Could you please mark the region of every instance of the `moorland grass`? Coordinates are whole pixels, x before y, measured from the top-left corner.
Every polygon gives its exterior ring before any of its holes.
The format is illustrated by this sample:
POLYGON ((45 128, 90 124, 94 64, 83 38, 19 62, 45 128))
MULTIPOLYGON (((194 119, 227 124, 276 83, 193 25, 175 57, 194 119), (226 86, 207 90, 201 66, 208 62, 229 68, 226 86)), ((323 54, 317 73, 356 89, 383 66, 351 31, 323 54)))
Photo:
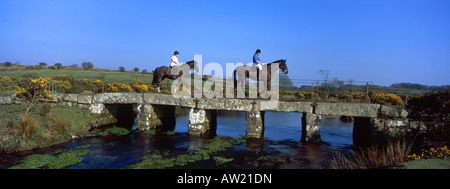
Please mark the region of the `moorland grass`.
POLYGON ((147 84, 151 83, 154 75, 148 74, 135 73, 125 72, 114 72, 102 71, 80 70, 59 70, 43 69, 41 70, 20 70, 4 71, 0 72, 0 77, 11 76, 16 77, 23 78, 24 75, 28 75, 32 74, 44 78, 49 78, 55 76, 57 76, 61 74, 70 76, 75 78, 80 79, 84 78, 93 81, 98 79, 102 80, 107 83, 111 82, 126 83, 132 83, 135 79, 140 80, 147 84))
POLYGON ((16 104, 12 105, 1 105, 0 108, 0 115, 0 149, 8 151, 20 151, 67 141, 72 135, 81 136, 86 135, 97 118, 96 116, 91 116, 89 110, 79 108, 75 106, 71 107, 67 106, 47 106, 43 105, 33 107, 30 113, 24 115, 27 106, 22 104, 16 104))

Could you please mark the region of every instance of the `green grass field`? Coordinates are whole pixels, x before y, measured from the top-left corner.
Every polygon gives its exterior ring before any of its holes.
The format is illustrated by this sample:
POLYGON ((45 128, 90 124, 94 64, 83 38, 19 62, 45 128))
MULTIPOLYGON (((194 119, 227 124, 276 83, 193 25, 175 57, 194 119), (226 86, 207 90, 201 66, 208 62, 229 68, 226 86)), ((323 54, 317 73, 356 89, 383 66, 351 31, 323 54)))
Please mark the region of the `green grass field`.
POLYGON ((400 165, 399 168, 402 169, 450 169, 450 159, 427 159, 425 160, 414 160, 409 162, 405 162, 400 165))
POLYGON ((152 74, 147 74, 128 72, 114 72, 102 71, 80 70, 59 70, 43 69, 41 70, 24 70, 0 71, 0 77, 9 76, 18 77, 22 77, 25 75, 34 74, 40 77, 46 78, 48 77, 57 76, 61 74, 70 76, 79 79, 85 78, 93 81, 99 79, 105 82, 110 82, 129 83, 133 82, 133 80, 137 79, 142 81, 147 84, 152 82, 153 76, 152 74))

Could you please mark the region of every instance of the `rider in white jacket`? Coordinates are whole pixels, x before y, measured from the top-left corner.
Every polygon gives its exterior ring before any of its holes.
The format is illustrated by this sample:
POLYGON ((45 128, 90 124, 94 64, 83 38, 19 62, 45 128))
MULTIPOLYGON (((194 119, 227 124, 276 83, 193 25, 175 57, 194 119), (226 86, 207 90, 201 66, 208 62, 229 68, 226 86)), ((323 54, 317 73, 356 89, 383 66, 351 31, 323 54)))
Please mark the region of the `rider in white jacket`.
POLYGON ((178 58, 179 52, 177 51, 175 51, 173 57, 172 55, 171 60, 170 67, 177 66, 181 66, 181 64, 179 62, 177 56, 178 58))

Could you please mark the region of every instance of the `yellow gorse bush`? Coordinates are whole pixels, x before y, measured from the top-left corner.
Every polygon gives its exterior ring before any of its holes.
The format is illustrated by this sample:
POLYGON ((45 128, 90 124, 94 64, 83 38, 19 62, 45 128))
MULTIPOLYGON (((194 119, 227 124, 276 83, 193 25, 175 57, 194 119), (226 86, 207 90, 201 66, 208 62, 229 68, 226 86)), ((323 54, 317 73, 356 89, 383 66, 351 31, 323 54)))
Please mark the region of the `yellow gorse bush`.
POLYGON ((285 91, 281 90, 280 89, 279 94, 284 95, 293 95, 295 94, 291 91, 285 91))
POLYGON ((103 81, 99 80, 95 80, 94 83, 97 84, 103 84, 103 81))
POLYGON ((118 82, 113 82, 115 83, 111 83, 107 84, 106 91, 109 92, 129 92, 133 90, 129 85, 117 83, 118 82))
POLYGON ((149 87, 147 85, 143 84, 141 85, 137 85, 133 86, 133 89, 136 91, 148 92, 149 91, 149 87))
POLYGON ((299 92, 295 94, 296 97, 302 99, 306 98, 305 97, 305 95, 299 92))
POLYGON ((54 83, 56 86, 58 91, 64 91, 64 92, 68 90, 68 89, 72 87, 72 86, 69 81, 65 80, 66 81, 59 80, 61 81, 55 80, 54 79, 54 83))
POLYGON ((91 87, 89 88, 93 90, 95 88, 96 91, 99 92, 101 91, 104 86, 104 82, 102 80, 98 80, 98 79, 96 80, 92 83, 91 81, 91 87))
MULTIPOLYGON (((294 94, 297 98, 304 99, 310 99, 312 96, 317 97, 317 93, 315 92, 302 92, 304 93, 300 92, 298 92, 294 94)), ((286 95, 286 92, 285 93, 286 95)))
POLYGON ((358 92, 356 92, 352 94, 354 99, 366 99, 367 97, 366 93, 358 92))
MULTIPOLYGON (((340 94, 333 94, 329 96, 340 100, 345 102, 349 102, 353 99, 354 100, 364 100, 369 99, 372 103, 388 105, 404 105, 404 103, 400 96, 392 93, 386 93, 371 91, 367 97, 367 93, 359 92, 340 94)), ((309 99, 313 96, 315 99, 318 95, 315 91, 313 92, 309 91, 307 92, 297 92, 294 94, 296 98, 303 99, 309 99)), ((279 94, 284 95, 290 95, 293 93, 289 91, 280 91, 279 94)), ((324 92, 319 95, 321 99, 322 98, 324 97, 324 92)))
POLYGON ((29 85, 25 89, 21 89, 17 92, 16 92, 15 96, 26 100, 36 100, 39 98, 50 99, 54 99, 54 97, 50 95, 49 91, 48 90, 48 85, 51 78, 39 78, 37 79, 29 79, 29 85))
POLYGON ((57 76, 51 77, 54 78, 68 78, 72 77, 64 74, 60 74, 57 76))
POLYGON ((428 150, 422 150, 422 153, 418 155, 416 154, 408 155, 408 156, 411 160, 430 159, 446 159, 450 154, 450 149, 447 147, 449 146, 442 146, 444 147, 431 148, 428 150))
MULTIPOLYGON (((151 90, 149 86, 144 84, 142 81, 138 80, 134 80, 134 81, 131 85, 131 86, 134 91, 141 92, 149 92, 151 90)), ((152 89, 154 90, 153 87, 152 89)))
POLYGON ((404 105, 403 100, 398 95, 390 93, 384 93, 372 91, 372 92, 369 93, 369 97, 372 103, 382 104, 389 105, 404 105))
POLYGON ((14 77, 10 76, 5 76, 7 77, 0 77, 0 82, 3 83, 10 83, 20 81, 27 81, 27 79, 23 78, 14 77))
POLYGON ((91 90, 93 87, 93 82, 91 80, 85 79, 80 79, 79 81, 80 85, 84 88, 83 89, 91 90))
POLYGON ((12 91, 17 91, 21 90, 22 87, 19 86, 17 82, 25 82, 28 80, 26 79, 21 78, 6 76, 8 77, 0 77, 0 91, 8 90, 8 89, 12 91))
POLYGON ((355 92, 353 93, 337 94, 331 95, 331 97, 334 97, 339 99, 345 102, 351 102, 353 98, 353 100, 366 100, 367 98, 367 97, 366 93, 359 92, 355 92))

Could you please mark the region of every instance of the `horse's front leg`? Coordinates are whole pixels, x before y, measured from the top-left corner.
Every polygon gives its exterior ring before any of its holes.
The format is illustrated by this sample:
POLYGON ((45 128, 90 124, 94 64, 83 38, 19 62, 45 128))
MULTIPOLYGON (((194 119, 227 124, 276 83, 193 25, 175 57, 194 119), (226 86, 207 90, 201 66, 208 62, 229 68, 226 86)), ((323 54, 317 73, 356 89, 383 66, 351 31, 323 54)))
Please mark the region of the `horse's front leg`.
POLYGON ((242 79, 240 83, 241 83, 241 88, 244 94, 245 94, 246 90, 245 92, 245 79, 242 79))
POLYGON ((175 86, 177 87, 172 87, 172 89, 171 93, 173 94, 177 94, 179 90, 179 88, 181 81, 179 81, 183 79, 182 78, 178 78, 178 77, 173 81, 177 83, 176 84, 175 86))
POLYGON ((268 84, 267 85, 268 81, 264 80, 263 81, 263 90, 260 92, 264 94, 267 92, 267 88, 268 84))
POLYGON ((262 90, 260 95, 261 97, 266 96, 267 96, 268 91, 268 87, 270 84, 270 80, 263 80, 263 90, 262 90), (262 94, 264 95, 261 95, 262 94))
MULTIPOLYGON (((238 98, 239 97, 242 96, 239 94, 245 94, 245 87, 244 89, 245 84, 245 80, 242 80, 240 77, 237 81, 237 86, 235 90, 236 90, 236 94, 238 98), (240 85, 241 89, 240 91, 238 87, 239 87, 240 85), (242 93, 239 92, 242 91, 242 93)), ((245 98, 245 95, 244 96, 245 98)))

